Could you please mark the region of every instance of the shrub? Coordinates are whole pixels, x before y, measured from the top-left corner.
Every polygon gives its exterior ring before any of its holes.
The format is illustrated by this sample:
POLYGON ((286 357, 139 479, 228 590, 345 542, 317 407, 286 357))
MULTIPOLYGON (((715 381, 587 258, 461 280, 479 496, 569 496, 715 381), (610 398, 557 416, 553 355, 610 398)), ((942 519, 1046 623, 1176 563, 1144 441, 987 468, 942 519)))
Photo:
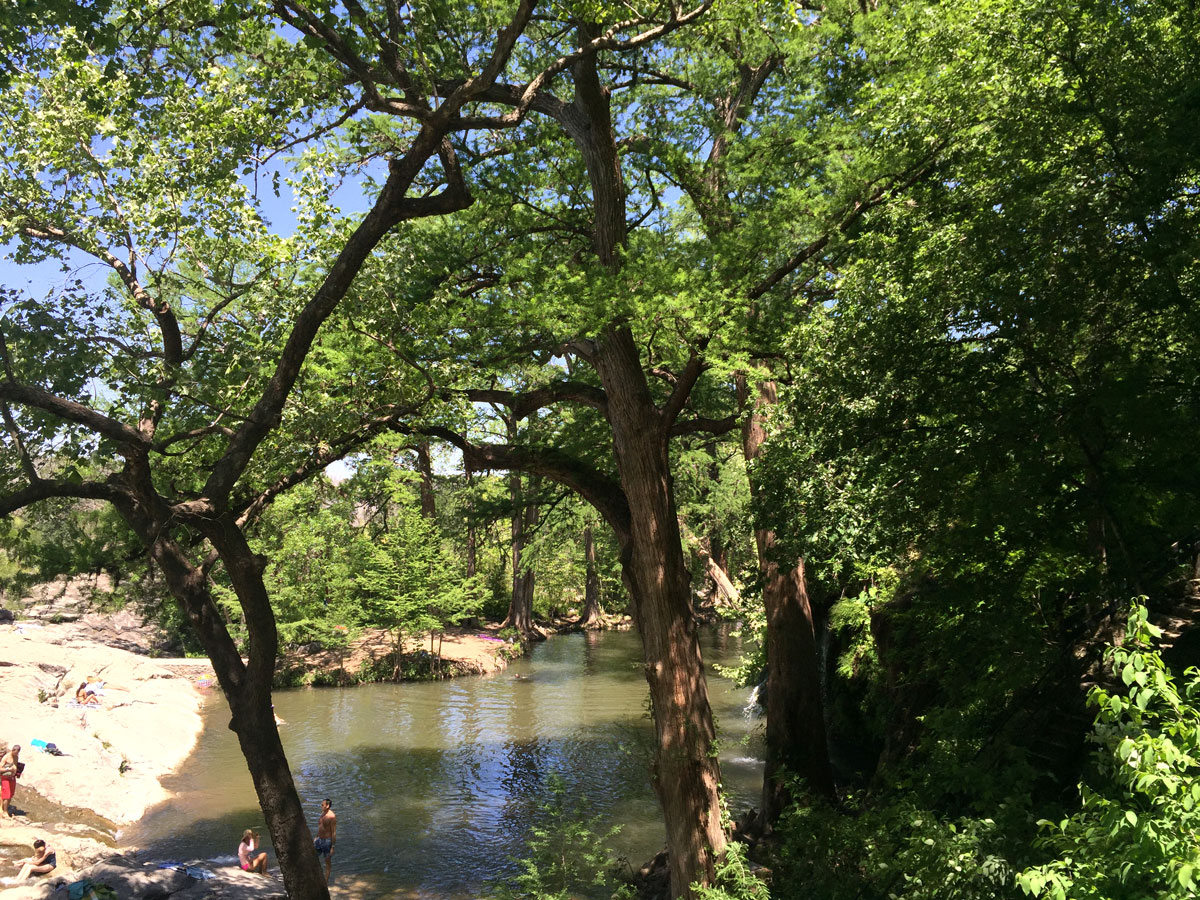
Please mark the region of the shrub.
POLYGON ((1200 669, 1188 668, 1182 691, 1151 644, 1162 632, 1148 621, 1145 606, 1135 605, 1130 612, 1124 646, 1110 649, 1106 657, 1118 687, 1093 687, 1089 700, 1098 710, 1093 740, 1098 744, 1096 772, 1090 783, 1080 784, 1081 809, 1058 822, 1040 821, 1044 833, 1038 844, 1053 855, 1051 862, 1026 869, 1017 876, 1017 883, 1030 897, 1081 900, 1118 900, 1148 897, 1164 900, 1195 898, 1200 877, 1200 780, 1200 669))
POLYGON ((540 808, 541 823, 532 828, 526 847, 528 855, 518 861, 520 872, 497 887, 496 896, 502 900, 564 900, 581 897, 610 897, 615 887, 614 860, 606 844, 620 830, 617 826, 603 833, 597 831, 597 818, 584 817, 569 805, 565 785, 561 777, 552 774, 546 783, 551 796, 540 808))

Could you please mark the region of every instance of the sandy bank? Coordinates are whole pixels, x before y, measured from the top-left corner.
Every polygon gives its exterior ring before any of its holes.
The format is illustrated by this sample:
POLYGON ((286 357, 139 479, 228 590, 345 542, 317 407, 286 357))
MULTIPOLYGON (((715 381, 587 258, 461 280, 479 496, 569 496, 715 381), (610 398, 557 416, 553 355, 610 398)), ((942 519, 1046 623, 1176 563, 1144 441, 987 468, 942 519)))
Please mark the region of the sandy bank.
MULTIPOLYGON (((147 808, 170 797, 159 781, 180 766, 194 747, 201 731, 200 694, 189 679, 150 657, 94 642, 90 629, 73 622, 54 624, 27 621, 0 627, 0 745, 20 744, 25 768, 11 807, 16 816, 0 818, 0 876, 12 876, 11 861, 30 855, 33 838, 46 838, 59 854, 55 876, 68 877, 116 853, 113 837, 116 828, 138 820, 147 808), (105 682, 101 705, 81 708, 73 702, 79 682, 91 678, 105 682), (35 740, 56 744, 62 756, 36 750, 35 740)), ((28 892, 32 886, 0 891, 5 898, 28 892)), ((130 634, 126 629, 109 625, 115 633, 130 634)))
MULTIPOLYGON (((171 798, 160 781, 180 768, 200 739, 202 694, 195 684, 215 681, 207 659, 157 659, 147 654, 160 652, 165 638, 130 610, 107 614, 91 610, 85 591, 71 584, 62 589, 45 589, 28 600, 18 622, 0 626, 0 754, 13 743, 22 745, 21 759, 26 765, 12 806, 15 818, 0 817, 0 879, 15 874, 14 860, 30 855, 32 840, 42 836, 58 851, 59 864, 52 877, 17 887, 0 880, 2 900, 32 900, 47 892, 53 883, 109 867, 143 866, 114 855, 130 848, 116 846, 116 830, 141 818, 148 808, 171 798), (97 679, 105 683, 100 707, 80 707, 73 700, 80 681, 97 679), (36 750, 34 741, 53 742, 62 752, 61 757, 36 750)), ((451 672, 484 674, 505 668, 507 643, 483 630, 448 634, 440 648, 451 672)), ((241 883, 245 874, 230 866, 213 881, 178 885, 181 898, 194 891, 241 897, 280 896, 278 881, 241 883)), ((354 665, 384 656, 391 646, 384 632, 362 634, 350 653, 354 665)), ((347 656, 314 652, 302 664, 327 671, 350 662, 347 656)), ((156 873, 147 868, 129 872, 126 881, 152 879, 159 896, 169 873, 156 873)), ((120 886, 121 899, 143 895, 130 884, 120 886)), ((122 880, 104 869, 115 886, 122 880)))

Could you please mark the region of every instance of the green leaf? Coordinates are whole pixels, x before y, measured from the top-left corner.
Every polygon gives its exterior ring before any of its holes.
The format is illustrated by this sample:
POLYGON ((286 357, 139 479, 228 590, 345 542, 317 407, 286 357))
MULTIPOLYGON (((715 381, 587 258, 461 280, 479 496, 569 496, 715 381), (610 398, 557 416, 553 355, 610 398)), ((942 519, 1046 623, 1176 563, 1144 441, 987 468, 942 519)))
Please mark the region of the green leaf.
POLYGON ((1180 868, 1177 874, 1177 878, 1180 885, 1186 889, 1190 889, 1194 884, 1194 866, 1190 864, 1183 864, 1180 868))

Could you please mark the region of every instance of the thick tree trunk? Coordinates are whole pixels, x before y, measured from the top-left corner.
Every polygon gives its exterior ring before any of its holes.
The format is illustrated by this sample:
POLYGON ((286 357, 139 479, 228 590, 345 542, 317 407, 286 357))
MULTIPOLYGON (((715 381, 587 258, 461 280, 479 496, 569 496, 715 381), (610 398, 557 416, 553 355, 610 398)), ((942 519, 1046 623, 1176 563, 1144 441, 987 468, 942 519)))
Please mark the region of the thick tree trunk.
POLYGON ((262 567, 236 526, 215 523, 209 536, 219 553, 244 612, 250 638, 249 659, 244 663, 210 594, 206 576, 169 535, 169 510, 160 509, 157 497, 144 496, 136 511, 121 509, 128 523, 139 534, 204 646, 231 709, 230 727, 238 737, 277 856, 287 893, 294 900, 329 900, 328 888, 312 844, 312 839, 274 720, 271 698, 271 684, 278 644, 275 621, 261 575, 262 567))
MULTIPOLYGON (((811 605, 807 594, 803 559, 789 569, 781 569, 772 556, 777 538, 770 530, 756 529, 755 533, 766 613, 768 678, 766 750, 762 804, 763 821, 772 826, 791 799, 786 782, 780 777, 783 772, 803 778, 808 791, 831 800, 836 794, 827 743, 819 665, 811 605)), ((778 403, 774 381, 763 381, 743 434, 743 449, 748 468, 759 455, 766 435, 763 426, 764 410, 778 403)), ((745 399, 745 382, 738 386, 745 399)))
POLYGON ((691 601, 690 575, 683 555, 668 456, 669 429, 648 391, 634 340, 627 327, 609 327, 596 353, 596 364, 609 400, 607 409, 621 483, 628 503, 631 529, 622 539, 622 564, 643 642, 646 677, 650 687, 657 741, 652 780, 664 813, 670 862, 672 897, 689 897, 693 881, 711 881, 726 839, 721 825, 718 790, 720 778, 714 744, 715 732, 691 601))
MULTIPOLYGON (((818 660, 811 610, 805 582, 804 562, 800 559, 794 567, 784 570, 768 561, 764 573, 764 595, 767 617, 767 662, 766 753, 762 802, 764 821, 773 825, 793 798, 783 774, 795 775, 803 779, 807 790, 828 800, 835 799, 835 786, 828 752, 818 660)), ((766 531, 756 534, 761 552, 769 558, 775 535, 766 531)))
POLYGON ((596 562, 596 554, 593 530, 590 525, 584 528, 584 539, 586 570, 584 606, 583 614, 580 621, 580 627, 587 629, 601 628, 605 620, 604 612, 600 604, 600 585, 596 562))
MULTIPOLYGON (((672 422, 653 402, 631 330, 619 322, 608 326, 597 341, 592 359, 607 395, 606 414, 611 430, 620 481, 629 511, 629 530, 620 536, 622 569, 643 641, 646 678, 650 687, 657 741, 652 780, 664 813, 670 864, 672 897, 689 897, 693 881, 711 882, 726 843, 719 809, 719 770, 714 747, 715 733, 691 602, 690 576, 684 559, 671 478, 668 447, 672 422)), ((570 67, 576 97, 559 115, 559 121, 577 145, 587 169, 593 196, 592 244, 599 262, 615 271, 626 239, 626 194, 607 88, 601 83, 595 58, 588 56, 570 67)), ((580 25, 580 38, 586 42, 601 33, 599 25, 580 25)))

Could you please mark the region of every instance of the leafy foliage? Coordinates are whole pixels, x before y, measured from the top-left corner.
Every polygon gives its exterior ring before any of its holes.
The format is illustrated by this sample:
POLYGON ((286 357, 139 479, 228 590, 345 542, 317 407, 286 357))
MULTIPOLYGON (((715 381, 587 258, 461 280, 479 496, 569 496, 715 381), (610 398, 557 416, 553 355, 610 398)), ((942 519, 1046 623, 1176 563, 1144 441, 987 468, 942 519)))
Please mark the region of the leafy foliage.
POLYGON ((825 900, 883 900, 894 897, 996 900, 1021 896, 1014 886, 1012 859, 1021 852, 1023 809, 1005 809, 1002 822, 987 818, 947 818, 921 806, 910 797, 895 797, 879 802, 853 801, 845 811, 822 806, 794 807, 782 826, 785 836, 771 895, 779 899, 809 897, 825 900))
POLYGON ((733 842, 728 847, 724 858, 718 865, 715 879, 711 885, 696 884, 692 886, 694 895, 701 900, 768 900, 772 895, 767 884, 756 875, 748 860, 748 853, 743 844, 733 842))
POLYGON ((1080 786, 1080 810, 1058 822, 1043 820, 1039 847, 1053 856, 1052 861, 1021 871, 1016 881, 1029 897, 1118 900, 1145 897, 1179 900, 1196 897, 1200 868, 1200 669, 1189 667, 1181 684, 1172 676, 1152 644, 1161 632, 1148 621, 1146 606, 1136 603, 1130 611, 1124 643, 1108 650, 1107 661, 1114 679, 1112 685, 1098 685, 1091 690, 1090 701, 1098 710, 1095 730, 1096 768, 1080 786))
POLYGON ((597 819, 587 817, 571 805, 563 778, 552 774, 546 780, 547 799, 540 807, 540 823, 532 827, 526 846, 528 855, 518 861, 521 871, 499 886, 495 896, 501 900, 568 900, 579 897, 599 898, 614 896, 613 859, 605 844, 620 830, 617 826, 603 833, 596 832, 597 819))
POLYGON ((363 462, 363 472, 340 487, 302 485, 273 505, 264 522, 260 547, 269 551, 272 564, 265 576, 280 622, 281 638, 294 644, 316 641, 328 646, 344 645, 359 628, 382 628, 393 633, 393 677, 398 677, 403 665, 404 639, 456 625, 478 608, 480 597, 476 583, 464 576, 461 561, 450 554, 434 522, 423 517, 410 482, 386 453, 363 462))

